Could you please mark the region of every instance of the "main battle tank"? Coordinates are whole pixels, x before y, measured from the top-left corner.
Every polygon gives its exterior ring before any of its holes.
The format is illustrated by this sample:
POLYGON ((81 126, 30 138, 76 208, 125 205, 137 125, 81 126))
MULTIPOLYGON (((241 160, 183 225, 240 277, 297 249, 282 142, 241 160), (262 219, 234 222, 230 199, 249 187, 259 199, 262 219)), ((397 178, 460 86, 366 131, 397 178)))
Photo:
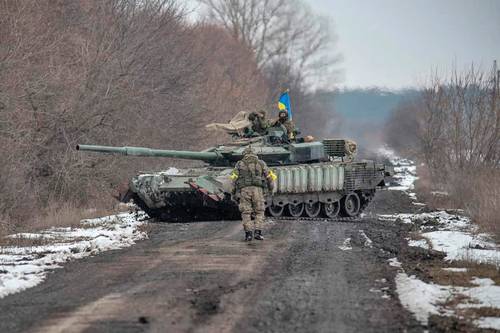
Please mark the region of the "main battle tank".
POLYGON ((130 180, 128 192, 122 198, 124 202, 132 200, 150 216, 163 221, 236 219, 240 217, 236 201, 232 197, 232 184, 229 176, 236 162, 242 158, 244 149, 250 144, 255 153, 268 164, 277 176, 274 192, 266 194, 266 213, 274 217, 287 216, 297 218, 302 216, 312 218, 322 217, 331 219, 356 217, 364 210, 373 197, 377 188, 384 187, 389 170, 382 164, 366 160, 355 161, 352 157, 356 149, 355 144, 351 141, 339 139, 325 139, 321 141, 304 142, 304 140, 289 141, 284 128, 276 127, 268 130, 266 135, 251 137, 239 136, 229 143, 198 152, 173 150, 162 150, 138 147, 118 147, 83 145, 78 145, 77 150, 141 157, 165 157, 204 161, 206 166, 179 170, 172 168, 165 171, 138 174, 130 180))

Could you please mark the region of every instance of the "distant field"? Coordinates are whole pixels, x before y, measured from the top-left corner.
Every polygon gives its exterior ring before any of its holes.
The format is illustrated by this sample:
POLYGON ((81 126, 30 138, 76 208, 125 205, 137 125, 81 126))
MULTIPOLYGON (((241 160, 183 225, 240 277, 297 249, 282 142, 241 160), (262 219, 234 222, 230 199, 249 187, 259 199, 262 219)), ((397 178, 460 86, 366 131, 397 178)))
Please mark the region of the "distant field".
POLYGON ((317 97, 322 102, 328 104, 332 104, 337 113, 347 120, 356 120, 360 119, 372 122, 382 123, 386 121, 391 112, 400 102, 413 97, 419 92, 416 90, 405 90, 391 91, 373 88, 375 89, 363 89, 341 90, 333 92, 328 92, 318 93, 317 97))

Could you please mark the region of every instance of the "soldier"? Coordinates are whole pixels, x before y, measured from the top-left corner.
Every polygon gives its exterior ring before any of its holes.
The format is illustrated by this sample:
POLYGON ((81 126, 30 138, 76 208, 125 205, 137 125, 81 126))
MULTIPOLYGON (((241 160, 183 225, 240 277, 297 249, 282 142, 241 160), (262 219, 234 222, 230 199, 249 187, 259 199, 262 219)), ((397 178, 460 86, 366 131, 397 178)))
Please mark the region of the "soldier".
POLYGON ((269 169, 264 161, 260 160, 250 147, 245 148, 243 158, 237 162, 235 168, 230 176, 234 183, 235 189, 235 194, 239 199, 239 207, 242 217, 242 221, 245 233, 245 241, 251 241, 253 237, 257 240, 263 240, 262 227, 264 220, 265 203, 264 194, 264 190, 272 191, 273 183, 276 179, 276 175, 269 169), (252 222, 252 215, 255 217, 252 222))
POLYGON ((251 122, 252 123, 250 132, 252 135, 255 133, 259 135, 265 135, 267 132, 267 128, 269 127, 269 123, 266 119, 266 113, 263 109, 259 111, 250 113, 249 117, 248 118, 251 122))
POLYGON ((273 126, 282 126, 286 130, 287 134, 289 140, 294 140, 296 136, 296 131, 295 126, 291 120, 289 120, 287 111, 285 110, 280 110, 278 115, 278 119, 273 123, 273 126))

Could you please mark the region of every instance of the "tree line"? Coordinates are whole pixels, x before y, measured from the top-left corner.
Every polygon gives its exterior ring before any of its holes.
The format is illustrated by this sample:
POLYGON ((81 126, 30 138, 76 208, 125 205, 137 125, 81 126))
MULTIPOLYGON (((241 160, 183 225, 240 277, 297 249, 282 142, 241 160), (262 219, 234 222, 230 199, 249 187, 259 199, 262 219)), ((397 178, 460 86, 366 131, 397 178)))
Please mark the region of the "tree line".
POLYGON ((500 96, 499 85, 500 73, 495 64, 491 70, 481 70, 472 65, 464 71, 455 70, 447 77, 434 75, 416 98, 399 106, 392 115, 386 128, 386 136, 390 144, 397 149, 413 156, 423 163, 423 168, 428 175, 425 180, 431 189, 446 191, 457 206, 468 209, 475 217, 500 233, 497 221, 500 210, 498 199, 500 195, 500 96))
POLYGON ((0 0, 0 141, 2 160, 0 164, 0 220, 30 220, 52 202, 74 202, 80 206, 101 202, 121 182, 140 170, 159 169, 165 166, 165 161, 106 157, 76 152, 74 148, 79 143, 110 145, 135 145, 177 149, 201 149, 226 139, 205 130, 206 123, 229 121, 237 111, 267 109, 271 113, 281 89, 290 88, 300 126, 301 114, 318 115, 315 124, 302 122, 304 130, 315 134, 323 132, 321 117, 329 116, 328 111, 315 106, 308 87, 309 82, 320 81, 319 68, 336 63, 336 59, 324 56, 333 45, 324 22, 311 13, 303 2, 274 0, 256 1, 204 1, 205 18, 194 23, 187 19, 187 12, 177 0, 107 0, 103 1, 25 0, 0 0))

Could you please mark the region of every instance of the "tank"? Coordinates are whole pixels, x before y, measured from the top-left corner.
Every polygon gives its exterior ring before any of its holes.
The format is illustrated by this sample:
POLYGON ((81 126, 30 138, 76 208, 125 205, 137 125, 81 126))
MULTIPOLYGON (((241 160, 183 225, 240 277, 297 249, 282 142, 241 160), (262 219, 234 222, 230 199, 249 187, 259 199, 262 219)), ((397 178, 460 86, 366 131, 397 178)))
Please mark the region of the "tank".
POLYGON ((311 218, 355 218, 365 209, 374 196, 377 189, 384 187, 389 173, 389 168, 373 161, 365 160, 355 161, 356 143, 343 139, 327 139, 307 142, 303 139, 289 141, 283 128, 269 128, 266 135, 251 137, 236 136, 231 142, 198 152, 194 151, 166 150, 137 147, 117 147, 86 145, 78 145, 76 150, 90 152, 152 158, 173 158, 204 161, 205 166, 182 169, 171 168, 161 171, 138 174, 130 180, 128 192, 120 197, 125 202, 132 200, 151 217, 163 221, 239 219, 240 215, 232 194, 233 186, 229 176, 236 162, 242 158, 244 149, 250 144, 255 153, 268 164, 277 176, 273 192, 266 193, 266 214, 274 217, 311 218))

